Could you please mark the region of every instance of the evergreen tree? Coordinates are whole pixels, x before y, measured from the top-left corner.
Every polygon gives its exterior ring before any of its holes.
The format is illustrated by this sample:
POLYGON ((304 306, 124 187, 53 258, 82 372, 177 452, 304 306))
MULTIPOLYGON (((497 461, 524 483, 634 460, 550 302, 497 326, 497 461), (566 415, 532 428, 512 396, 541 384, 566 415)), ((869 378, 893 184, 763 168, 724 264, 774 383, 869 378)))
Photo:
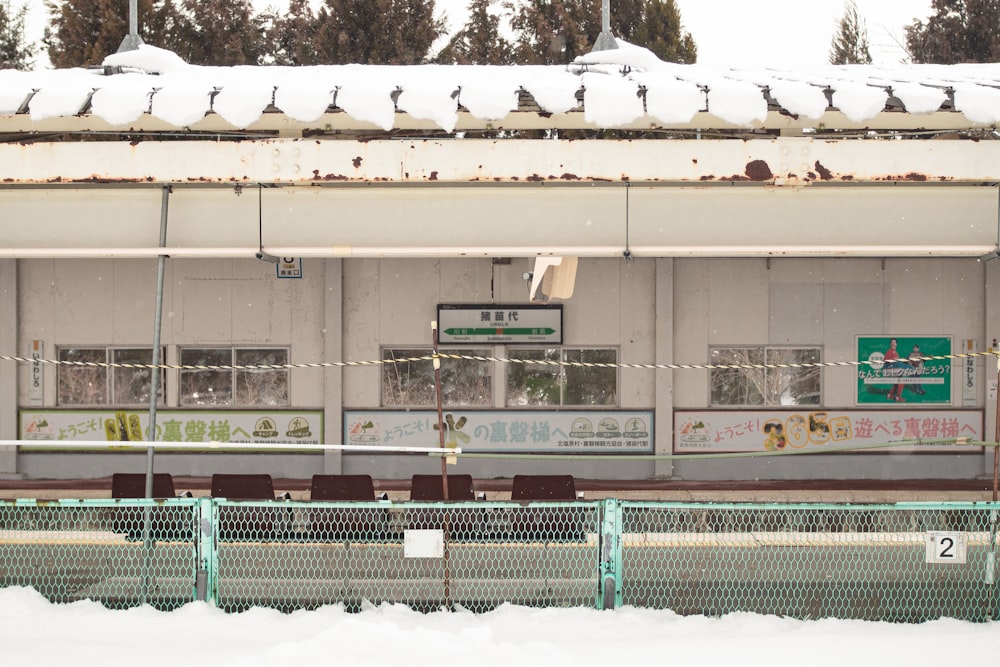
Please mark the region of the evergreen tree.
MULTIPOLYGON (((511 24, 517 34, 516 57, 518 62, 536 64, 565 64, 577 57, 591 51, 601 31, 602 13, 601 0, 506 0, 505 5, 512 14, 511 24)), ((635 44, 649 48, 660 58, 680 62, 693 62, 696 56, 696 47, 689 33, 681 34, 680 14, 674 0, 619 0, 611 4, 611 31, 614 36, 635 44)))
POLYGON ((438 62, 448 64, 508 65, 514 63, 513 45, 499 33, 500 16, 489 11, 492 6, 499 4, 496 0, 473 0, 469 5, 469 21, 453 36, 448 44, 437 57, 438 62))
POLYGON ((34 45, 25 42, 24 25, 27 8, 27 3, 15 10, 10 0, 3 0, 0 4, 0 69, 27 69, 32 65, 36 49, 34 45))
POLYGON ((326 0, 325 5, 319 10, 318 29, 315 45, 319 62, 331 64, 357 63, 364 64, 416 64, 427 62, 432 43, 445 32, 443 21, 434 19, 434 0, 326 0))
POLYGON ((267 18, 255 14, 250 0, 183 0, 176 27, 169 48, 191 64, 225 66, 263 64, 267 51, 264 38, 267 18))
POLYGON ((268 49, 275 64, 284 65, 314 65, 320 62, 316 47, 318 19, 313 13, 308 0, 291 0, 286 14, 282 17, 272 17, 272 23, 267 32, 268 49))
POLYGON ((918 20, 906 28, 906 38, 908 54, 914 63, 950 64, 968 62, 1000 62, 1000 0, 932 0, 934 14, 924 23, 918 20))
POLYGON ((643 18, 629 41, 652 51, 656 56, 665 61, 687 64, 697 62, 697 48, 690 33, 682 31, 682 24, 680 12, 674 0, 647 0, 644 7, 643 18))
MULTIPOLYGON (((129 31, 129 3, 121 0, 50 0, 45 3, 49 13, 49 24, 45 30, 43 38, 52 65, 57 68, 80 67, 100 64, 105 57, 116 52, 129 31)), ((170 0, 138 0, 138 22, 139 34, 145 43, 171 48, 166 43, 173 24, 175 10, 170 0)))
POLYGON ((867 27, 865 21, 859 16, 857 7, 854 0, 849 0, 845 5, 845 12, 838 25, 838 30, 832 41, 829 57, 829 62, 834 65, 857 64, 871 64, 872 60, 870 53, 867 27))
POLYGON ((586 0, 527 0, 517 5, 508 0, 505 6, 513 12, 511 24, 518 37, 516 48, 516 62, 527 64, 566 64, 578 56, 589 52, 600 31, 600 1, 586 0), (596 5, 596 17, 592 16, 596 5))

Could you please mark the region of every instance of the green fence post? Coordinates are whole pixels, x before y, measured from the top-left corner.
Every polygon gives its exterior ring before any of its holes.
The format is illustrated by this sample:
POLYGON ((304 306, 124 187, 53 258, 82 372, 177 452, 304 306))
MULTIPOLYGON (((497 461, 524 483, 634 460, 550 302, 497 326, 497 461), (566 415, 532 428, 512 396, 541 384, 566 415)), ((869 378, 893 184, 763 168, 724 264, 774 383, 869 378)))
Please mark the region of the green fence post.
POLYGON ((197 565, 195 585, 195 599, 214 605, 216 601, 216 589, 218 562, 218 554, 215 540, 217 515, 216 506, 211 497, 200 498, 196 517, 195 536, 197 547, 197 565))
POLYGON ((997 583, 995 574, 996 568, 997 535, 998 523, 998 512, 995 502, 990 512, 990 521, 989 550, 987 554, 985 581, 987 588, 987 616, 988 620, 997 620, 997 583))
POLYGON ((603 609, 615 609, 621 606, 622 599, 621 576, 621 564, 622 558, 620 509, 619 502, 615 499, 608 498, 604 501, 601 525, 599 556, 600 560, 599 607, 603 609))

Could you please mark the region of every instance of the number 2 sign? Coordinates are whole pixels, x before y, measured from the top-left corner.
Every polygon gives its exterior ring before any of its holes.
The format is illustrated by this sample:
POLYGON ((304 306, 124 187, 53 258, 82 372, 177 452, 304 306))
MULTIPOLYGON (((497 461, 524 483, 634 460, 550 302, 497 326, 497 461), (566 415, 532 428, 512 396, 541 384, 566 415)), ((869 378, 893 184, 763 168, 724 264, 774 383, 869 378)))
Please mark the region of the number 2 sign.
POLYGON ((960 532, 928 531, 926 535, 926 563, 951 563, 964 564, 966 560, 966 535, 960 532))

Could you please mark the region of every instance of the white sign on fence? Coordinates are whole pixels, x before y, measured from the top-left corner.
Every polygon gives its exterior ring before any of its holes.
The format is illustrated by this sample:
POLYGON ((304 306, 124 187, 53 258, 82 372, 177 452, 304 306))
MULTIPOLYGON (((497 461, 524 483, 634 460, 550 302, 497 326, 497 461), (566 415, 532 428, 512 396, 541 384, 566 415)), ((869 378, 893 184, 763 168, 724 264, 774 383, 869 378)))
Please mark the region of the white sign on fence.
POLYGON ((926 538, 926 563, 947 563, 964 564, 966 561, 967 541, 965 533, 946 531, 928 531, 926 538))
POLYGON ((444 552, 443 530, 427 530, 409 529, 404 531, 404 558, 443 558, 444 552))

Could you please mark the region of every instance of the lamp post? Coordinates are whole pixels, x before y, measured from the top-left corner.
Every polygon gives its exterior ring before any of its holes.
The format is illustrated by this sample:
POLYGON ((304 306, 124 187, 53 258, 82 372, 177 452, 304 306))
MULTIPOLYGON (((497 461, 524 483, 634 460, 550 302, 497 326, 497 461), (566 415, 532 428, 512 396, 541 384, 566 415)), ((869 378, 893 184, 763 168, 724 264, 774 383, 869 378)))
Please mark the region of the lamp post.
POLYGON ((611 32, 610 25, 610 0, 602 0, 602 29, 594 45, 592 51, 598 51, 616 49, 618 48, 617 43, 611 32))
POLYGON ((138 11, 138 0, 129 0, 129 34, 125 36, 118 49, 118 52, 136 50, 144 43, 138 33, 138 21, 137 17, 138 11))

